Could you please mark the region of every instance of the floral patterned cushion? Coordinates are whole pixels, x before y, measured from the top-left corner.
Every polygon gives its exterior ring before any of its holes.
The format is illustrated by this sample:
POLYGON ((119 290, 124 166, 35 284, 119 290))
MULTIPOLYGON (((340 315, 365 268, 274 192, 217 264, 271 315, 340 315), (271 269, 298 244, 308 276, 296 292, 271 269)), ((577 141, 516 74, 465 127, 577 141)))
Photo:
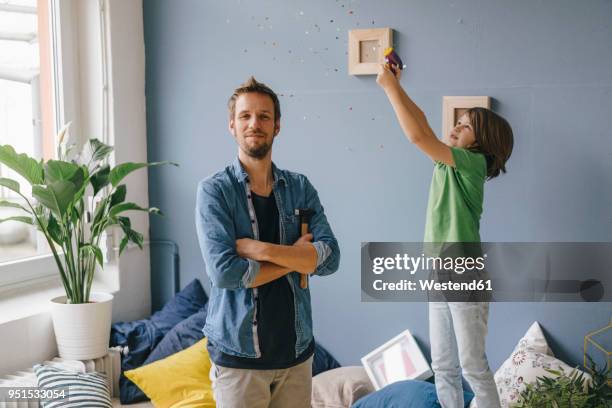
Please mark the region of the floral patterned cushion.
MULTIPOLYGON (((574 368, 555 358, 547 343, 539 323, 535 321, 518 343, 510 356, 495 373, 495 378, 502 408, 508 408, 520 401, 520 394, 524 389, 526 383, 534 383, 537 377, 554 376, 545 369, 572 371, 574 368)), ((478 408, 474 399, 469 408, 478 408)), ((586 373, 584 378, 590 378, 586 373)))

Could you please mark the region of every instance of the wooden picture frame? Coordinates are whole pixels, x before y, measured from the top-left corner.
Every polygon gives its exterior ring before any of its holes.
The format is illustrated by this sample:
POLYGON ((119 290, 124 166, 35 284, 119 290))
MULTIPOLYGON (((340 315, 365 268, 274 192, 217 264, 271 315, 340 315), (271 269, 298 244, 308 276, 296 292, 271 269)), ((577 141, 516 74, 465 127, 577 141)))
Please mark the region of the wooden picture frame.
POLYGON ((348 69, 350 75, 370 75, 377 74, 379 65, 384 62, 384 57, 383 53, 385 49, 392 46, 392 28, 377 28, 375 29, 357 29, 349 31, 348 69))
POLYGON ((380 389, 391 383, 408 379, 423 380, 430 378, 433 374, 423 354, 409 330, 406 330, 401 333, 366 355, 361 360, 367 374, 376 390, 380 389))
POLYGON ((452 130, 460 116, 468 109, 474 107, 482 107, 490 109, 490 96, 443 96, 443 122, 441 139, 446 138, 452 130))

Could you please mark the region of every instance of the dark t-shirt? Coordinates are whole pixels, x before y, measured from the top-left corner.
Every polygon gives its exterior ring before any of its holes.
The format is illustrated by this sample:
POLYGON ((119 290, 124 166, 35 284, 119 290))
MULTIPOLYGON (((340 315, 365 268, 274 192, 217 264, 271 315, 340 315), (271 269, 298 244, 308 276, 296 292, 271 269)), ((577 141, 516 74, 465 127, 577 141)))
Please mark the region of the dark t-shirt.
MULTIPOLYGON (((258 294, 256 298, 257 308, 258 335, 261 354, 261 358, 249 358, 233 356, 222 352, 216 348, 213 342, 208 341, 208 349, 211 359, 216 365, 233 368, 252 369, 281 369, 291 367, 307 360, 312 354, 314 350, 314 339, 302 354, 296 358, 295 353, 296 336, 295 331, 295 318, 294 295, 287 277, 283 277, 258 287, 258 294)), ((280 244, 280 234, 279 215, 274 196, 265 197, 252 193, 253 204, 259 227, 259 241, 280 244)))

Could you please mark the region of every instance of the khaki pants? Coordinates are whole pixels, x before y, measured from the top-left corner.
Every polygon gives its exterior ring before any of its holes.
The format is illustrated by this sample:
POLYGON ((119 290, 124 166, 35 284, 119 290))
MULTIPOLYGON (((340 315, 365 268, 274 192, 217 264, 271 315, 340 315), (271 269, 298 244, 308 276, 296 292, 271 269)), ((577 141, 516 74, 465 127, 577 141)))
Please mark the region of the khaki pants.
POLYGON ((211 381, 217 408, 310 408, 312 381, 312 355, 308 360, 291 368, 275 370, 237 369, 212 365, 210 372, 211 381))

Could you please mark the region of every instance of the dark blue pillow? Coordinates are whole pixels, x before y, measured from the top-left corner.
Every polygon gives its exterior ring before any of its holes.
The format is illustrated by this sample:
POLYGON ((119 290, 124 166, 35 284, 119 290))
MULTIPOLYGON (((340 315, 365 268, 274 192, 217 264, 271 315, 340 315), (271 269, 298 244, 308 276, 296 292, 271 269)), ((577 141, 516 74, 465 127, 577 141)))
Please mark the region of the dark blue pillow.
MULTIPOLYGON (((180 322, 196 313, 207 304, 208 298, 199 280, 195 279, 178 293, 164 307, 149 318, 131 322, 119 322, 112 325, 110 342, 110 346, 128 346, 128 353, 122 357, 122 373, 127 370, 139 367, 145 362, 151 352, 171 329, 180 322)), ((120 378, 120 401, 125 404, 148 400, 144 393, 122 374, 120 378)))
POLYGON ((312 369, 312 375, 313 377, 321 373, 341 366, 340 364, 324 347, 317 343, 315 343, 315 348, 312 369))
MULTIPOLYGON (((441 408, 437 396, 434 384, 425 381, 413 380, 406 380, 393 383, 381 389, 358 400, 351 408, 441 408)), ((473 397, 472 393, 464 391, 464 406, 468 407, 473 397)))
POLYGON ((189 347, 204 337, 202 330, 205 324, 207 315, 207 305, 196 313, 176 325, 173 329, 169 331, 151 353, 143 364, 148 364, 164 358, 189 347))

